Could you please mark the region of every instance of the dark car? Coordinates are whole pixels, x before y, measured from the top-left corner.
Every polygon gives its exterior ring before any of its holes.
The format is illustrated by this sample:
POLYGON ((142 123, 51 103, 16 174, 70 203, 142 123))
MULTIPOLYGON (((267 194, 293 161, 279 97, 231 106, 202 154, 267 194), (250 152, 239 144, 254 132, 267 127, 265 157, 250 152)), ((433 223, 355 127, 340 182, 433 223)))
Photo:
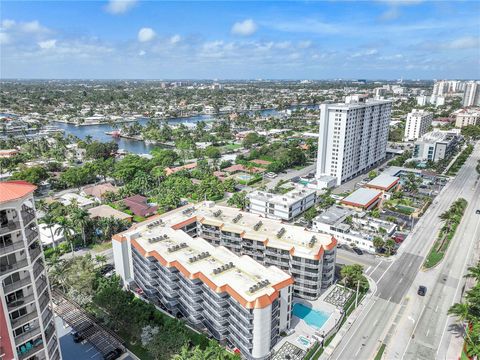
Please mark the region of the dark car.
POLYGON ((101 268, 100 273, 102 275, 104 275, 113 270, 114 270, 114 266, 111 264, 107 264, 105 265, 101 268))
POLYGON ((353 247, 352 250, 359 255, 363 255, 363 251, 357 247, 353 247))
POLYGON ((121 349, 117 348, 104 355, 104 360, 113 360, 118 358, 122 355, 123 351, 121 349))
POLYGON ((476 214, 480 214, 480 209, 477 209, 476 212, 476 214))
POLYGON ((417 294, 421 296, 425 296, 427 289, 425 286, 419 286, 417 293, 417 294))

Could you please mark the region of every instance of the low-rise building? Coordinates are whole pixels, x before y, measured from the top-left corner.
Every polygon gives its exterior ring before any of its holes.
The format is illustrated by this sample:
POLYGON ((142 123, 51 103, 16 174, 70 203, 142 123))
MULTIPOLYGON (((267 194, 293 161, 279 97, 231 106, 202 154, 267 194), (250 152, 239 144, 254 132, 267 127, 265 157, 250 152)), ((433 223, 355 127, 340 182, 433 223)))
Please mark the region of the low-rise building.
POLYGON ((458 132, 437 130, 428 133, 424 135, 418 140, 415 143, 413 159, 423 161, 433 161, 435 162, 450 157, 454 152, 460 139, 458 132))
POLYGON ((191 163, 176 167, 170 168, 172 167, 167 167, 164 169, 166 176, 168 176, 176 173, 180 171, 187 170, 192 170, 196 168, 197 167, 197 163, 195 162, 193 163, 191 163))
POLYGON ((274 219, 280 219, 289 221, 300 215, 315 204, 317 198, 315 190, 307 189, 295 189, 283 194, 279 195, 257 190, 252 192, 247 195, 249 202, 249 211, 253 213, 274 219))
POLYGON ((455 126, 458 128, 462 128, 469 125, 480 125, 480 109, 478 108, 473 108, 469 109, 460 109, 454 112, 452 115, 455 120, 455 126))
POLYGON ((96 202, 88 198, 75 193, 67 193, 65 194, 61 195, 59 199, 58 200, 59 202, 66 206, 71 205, 74 203, 77 205, 82 209, 88 209, 94 206, 96 202))
POLYGON ((158 206, 149 204, 147 198, 143 196, 139 195, 135 195, 126 198, 122 200, 125 206, 129 208, 136 216, 147 217, 156 214, 157 210, 158 210, 158 206))
POLYGON ((393 192, 397 189, 400 183, 400 177, 393 176, 386 174, 381 174, 376 177, 363 186, 372 189, 380 190, 384 194, 384 198, 386 193, 393 192))
POLYGON ((117 187, 108 182, 104 183, 95 185, 85 186, 82 190, 82 195, 89 196, 93 197, 96 201, 100 202, 104 200, 104 195, 107 193, 114 193, 114 194, 118 193, 120 189, 117 187))
POLYGON ((374 189, 368 188, 359 188, 345 198, 341 200, 341 203, 346 206, 354 208, 358 210, 370 210, 376 207, 381 200, 382 196, 382 191, 374 189))
POLYGON ((94 219, 99 218, 113 218, 119 220, 121 220, 131 222, 133 217, 132 215, 123 212, 115 209, 108 205, 101 205, 96 207, 95 207, 88 210, 89 214, 90 214, 90 218, 94 219))

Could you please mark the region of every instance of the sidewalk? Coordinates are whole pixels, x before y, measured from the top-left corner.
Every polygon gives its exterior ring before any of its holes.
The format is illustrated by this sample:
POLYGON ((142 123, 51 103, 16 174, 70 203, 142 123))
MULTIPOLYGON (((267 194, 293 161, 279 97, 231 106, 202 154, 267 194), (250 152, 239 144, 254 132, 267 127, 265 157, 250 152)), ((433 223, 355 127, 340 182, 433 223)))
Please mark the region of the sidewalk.
POLYGON ((336 334, 335 336, 328 346, 324 350, 322 354, 319 359, 322 360, 326 360, 332 355, 336 348, 342 341, 345 337, 345 335, 350 329, 356 321, 363 313, 365 309, 371 302, 376 293, 377 289, 376 283, 370 278, 366 276, 369 282, 370 286, 370 290, 360 303, 356 309, 350 314, 343 325, 336 334))

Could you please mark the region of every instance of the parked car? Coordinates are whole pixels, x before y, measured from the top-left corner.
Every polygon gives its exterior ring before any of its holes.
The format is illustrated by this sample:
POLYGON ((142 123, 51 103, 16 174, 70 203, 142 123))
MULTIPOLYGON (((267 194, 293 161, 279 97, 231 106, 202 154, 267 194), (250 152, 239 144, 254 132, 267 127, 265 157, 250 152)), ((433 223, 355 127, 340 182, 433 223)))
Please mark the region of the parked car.
POLYGON ((480 209, 477 209, 476 212, 476 214, 480 214, 480 209))
POLYGON ((421 296, 425 296, 427 289, 425 286, 419 286, 417 293, 417 294, 421 296))
POLYGON ((268 172, 267 174, 266 172, 266 176, 269 178, 273 178, 272 179, 277 177, 277 174, 276 174, 272 172, 268 172))
POLYGON ((363 251, 357 247, 353 247, 352 250, 359 255, 363 255, 363 251))

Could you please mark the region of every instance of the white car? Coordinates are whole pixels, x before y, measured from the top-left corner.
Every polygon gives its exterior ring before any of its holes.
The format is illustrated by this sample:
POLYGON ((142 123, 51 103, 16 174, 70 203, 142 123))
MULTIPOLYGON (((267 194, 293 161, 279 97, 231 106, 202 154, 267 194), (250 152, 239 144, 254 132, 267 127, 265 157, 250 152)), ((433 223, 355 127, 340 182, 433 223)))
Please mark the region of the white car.
POLYGON ((276 174, 272 172, 268 172, 270 173, 266 173, 266 176, 270 178, 274 178, 277 177, 277 174, 276 174))

